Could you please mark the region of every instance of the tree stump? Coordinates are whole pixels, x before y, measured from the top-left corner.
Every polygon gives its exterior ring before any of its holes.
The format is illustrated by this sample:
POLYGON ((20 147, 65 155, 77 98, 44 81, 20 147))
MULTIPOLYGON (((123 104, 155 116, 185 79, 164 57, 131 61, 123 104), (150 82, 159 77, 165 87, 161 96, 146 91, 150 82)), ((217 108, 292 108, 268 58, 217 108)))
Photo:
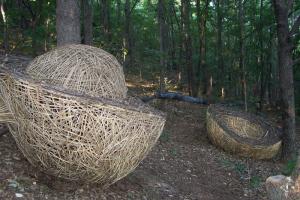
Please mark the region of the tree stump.
POLYGON ((271 200, 299 200, 300 198, 300 179, 299 175, 298 177, 294 182, 291 177, 287 177, 283 175, 275 175, 277 176, 272 176, 267 179, 266 182, 266 186, 268 198, 271 200))

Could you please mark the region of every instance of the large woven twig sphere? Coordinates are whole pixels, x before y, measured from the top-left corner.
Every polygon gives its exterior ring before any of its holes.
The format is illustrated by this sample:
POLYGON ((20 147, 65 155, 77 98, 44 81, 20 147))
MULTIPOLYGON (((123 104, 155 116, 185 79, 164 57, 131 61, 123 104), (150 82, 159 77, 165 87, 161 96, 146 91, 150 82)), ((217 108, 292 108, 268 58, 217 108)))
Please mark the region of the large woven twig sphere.
POLYGON ((0 76, 0 91, 9 111, 13 114, 8 126, 18 146, 25 156, 33 165, 38 167, 47 173, 67 179, 101 183, 105 185, 111 184, 125 176, 134 169, 154 145, 161 133, 166 119, 163 114, 144 104, 131 98, 116 100, 85 96, 72 92, 72 93, 54 88, 47 84, 38 82, 21 73, 14 71, 3 70, 0 76))
POLYGON ((34 59, 27 67, 26 72, 31 75, 35 79, 42 80, 52 85, 66 88, 78 92, 94 96, 101 96, 115 99, 122 98, 126 98, 127 90, 122 66, 118 62, 114 56, 101 49, 85 45, 78 44, 76 45, 67 45, 57 48, 42 55, 34 59))

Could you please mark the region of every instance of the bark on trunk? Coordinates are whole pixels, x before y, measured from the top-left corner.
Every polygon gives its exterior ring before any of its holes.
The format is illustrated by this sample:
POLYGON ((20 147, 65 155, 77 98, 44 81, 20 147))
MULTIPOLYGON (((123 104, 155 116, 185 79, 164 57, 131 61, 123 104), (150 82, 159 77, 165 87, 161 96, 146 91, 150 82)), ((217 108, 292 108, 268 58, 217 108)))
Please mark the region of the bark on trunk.
POLYGON ((260 22, 258 27, 259 31, 259 43, 260 53, 259 62, 260 62, 258 66, 260 66, 261 74, 260 91, 260 95, 259 108, 261 112, 263 109, 264 102, 266 89, 266 84, 267 78, 265 74, 266 69, 265 68, 264 56, 263 39, 263 31, 262 33, 263 28, 261 24, 262 24, 263 16, 263 0, 260 0, 260 18, 259 16, 260 22))
POLYGON ((81 43, 80 30, 80 4, 79 0, 57 0, 56 3, 56 21, 57 41, 57 45, 59 46, 67 44, 77 44, 81 43))
POLYGON ((132 66, 133 64, 133 46, 131 26, 131 11, 130 0, 126 0, 125 3, 125 7, 124 14, 125 12, 124 37, 124 50, 125 48, 124 57, 124 63, 125 67, 132 66))
POLYGON ((200 90, 201 84, 200 86, 201 80, 201 73, 202 75, 202 94, 206 94, 208 90, 208 84, 209 86, 208 80, 209 78, 206 65, 206 23, 208 12, 208 6, 210 1, 208 0, 204 0, 205 5, 204 10, 202 15, 201 12, 201 8, 200 4, 201 2, 202 1, 198 0, 196 1, 197 15, 198 26, 199 40, 199 59, 197 68, 196 73, 196 88, 198 93, 200 90))
POLYGON ((83 12, 84 20, 83 18, 84 40, 84 44, 91 45, 92 45, 93 41, 93 17, 92 2, 88 0, 82 0, 83 8, 83 12))
POLYGON ((169 18, 168 23, 170 27, 169 30, 169 37, 170 42, 169 47, 169 65, 170 65, 172 70, 177 70, 176 53, 176 37, 175 26, 176 16, 171 15, 173 14, 174 3, 173 1, 169 1, 168 8, 168 14, 169 18))
POLYGON ((186 0, 182 0, 181 2, 182 10, 182 14, 183 32, 184 38, 183 47, 184 51, 185 63, 187 71, 188 85, 189 96, 195 95, 194 82, 193 62, 192 61, 192 42, 190 32, 190 1, 186 0))
MULTIPOLYGON (((182 85, 182 74, 184 62, 183 59, 184 38, 183 31, 183 20, 180 20, 176 13, 176 8, 174 4, 173 10, 173 14, 175 17, 179 31, 179 42, 178 40, 179 45, 179 49, 178 56, 179 56, 178 61, 178 65, 176 75, 177 73, 177 85, 180 89, 182 85)), ((180 11, 178 12, 182 13, 182 6, 180 6, 179 9, 180 11)))
POLYGON ((223 80, 225 75, 224 72, 224 67, 223 48, 223 11, 224 7, 223 4, 223 0, 217 0, 216 4, 217 14, 217 56, 218 62, 219 76, 218 78, 220 83, 218 84, 222 89, 224 86, 224 80, 223 80))
POLYGON ((39 53, 38 52, 39 47, 37 39, 36 39, 38 34, 37 27, 41 25, 43 21, 42 11, 43 9, 43 0, 39 0, 37 3, 37 9, 34 14, 33 12, 32 15, 32 22, 31 26, 33 34, 32 39, 32 52, 33 56, 35 56, 39 53))
POLYGON ((121 24, 121 0, 118 0, 116 1, 117 5, 117 15, 116 13, 117 19, 117 25, 120 26, 121 24))
POLYGON ((9 49, 9 42, 8 27, 6 15, 4 7, 4 5, 2 2, 0 6, 1 12, 3 23, 3 46, 6 53, 8 53, 9 49))
POLYGON ((158 14, 159 31, 160 51, 160 91, 163 92, 165 91, 164 76, 165 78, 165 71, 167 67, 168 61, 167 57, 168 53, 168 30, 166 16, 166 4, 165 0, 158 0, 158 8, 157 6, 158 14))
POLYGON ((283 122, 283 159, 290 159, 295 152, 295 112, 294 91, 293 64, 292 55, 293 45, 292 40, 289 33, 289 26, 288 19, 289 11, 291 7, 293 1, 289 0, 287 4, 285 0, 273 0, 275 14, 277 25, 278 47, 278 52, 280 84, 282 100, 283 122))
POLYGON ((101 9, 101 13, 100 15, 102 26, 103 32, 107 40, 109 41, 111 40, 110 23, 110 1, 106 0, 101 0, 101 6, 100 4, 101 9))
POLYGON ((247 85, 246 81, 245 62, 245 53, 244 34, 244 15, 243 0, 239 0, 238 4, 239 16, 239 25, 240 31, 239 35, 240 47, 240 52, 239 65, 241 72, 241 81, 243 90, 244 104, 244 108, 247 113, 248 108, 247 103, 247 85))

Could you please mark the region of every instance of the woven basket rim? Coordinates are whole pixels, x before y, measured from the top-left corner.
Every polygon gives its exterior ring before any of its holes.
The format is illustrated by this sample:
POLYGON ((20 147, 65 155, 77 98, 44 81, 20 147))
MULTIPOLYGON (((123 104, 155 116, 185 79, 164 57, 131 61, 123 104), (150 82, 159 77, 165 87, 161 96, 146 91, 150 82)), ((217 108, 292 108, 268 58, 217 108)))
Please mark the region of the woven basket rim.
POLYGON ((65 88, 51 85, 43 81, 33 79, 30 75, 26 73, 24 66, 16 66, 12 67, 0 66, 0 73, 11 76, 14 79, 20 80, 29 84, 34 85, 43 89, 50 93, 65 97, 74 100, 87 104, 91 105, 91 106, 99 104, 106 106, 115 107, 121 109, 137 112, 144 114, 152 115, 156 117, 166 118, 166 114, 161 111, 154 108, 142 102, 138 98, 130 96, 125 99, 111 99, 99 96, 95 97, 88 95, 87 94, 69 90, 65 88))
POLYGON ((280 131, 274 125, 271 121, 265 118, 249 113, 243 112, 242 110, 238 110, 230 107, 230 108, 220 104, 211 104, 208 109, 207 111, 211 116, 224 131, 231 137, 238 141, 246 144, 250 144, 258 147, 263 146, 267 146, 275 144, 279 142, 281 142, 280 135, 280 131), (256 138, 243 137, 235 133, 235 131, 228 127, 225 121, 223 119, 222 121, 222 116, 226 116, 224 115, 229 115, 235 117, 241 118, 250 122, 250 123, 254 123, 259 125, 264 131, 268 133, 262 137, 256 138))

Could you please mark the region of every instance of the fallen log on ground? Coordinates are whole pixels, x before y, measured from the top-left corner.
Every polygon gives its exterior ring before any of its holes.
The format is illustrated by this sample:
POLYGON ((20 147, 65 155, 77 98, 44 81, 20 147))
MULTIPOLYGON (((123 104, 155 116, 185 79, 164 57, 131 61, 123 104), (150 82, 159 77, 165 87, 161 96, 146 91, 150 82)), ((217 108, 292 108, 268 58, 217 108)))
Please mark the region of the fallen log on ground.
POLYGON ((187 102, 197 104, 204 104, 204 105, 208 104, 207 100, 204 99, 200 97, 193 97, 185 95, 181 94, 183 93, 173 92, 156 92, 153 96, 149 96, 141 97, 141 99, 143 102, 147 102, 152 100, 155 99, 170 99, 187 102))

